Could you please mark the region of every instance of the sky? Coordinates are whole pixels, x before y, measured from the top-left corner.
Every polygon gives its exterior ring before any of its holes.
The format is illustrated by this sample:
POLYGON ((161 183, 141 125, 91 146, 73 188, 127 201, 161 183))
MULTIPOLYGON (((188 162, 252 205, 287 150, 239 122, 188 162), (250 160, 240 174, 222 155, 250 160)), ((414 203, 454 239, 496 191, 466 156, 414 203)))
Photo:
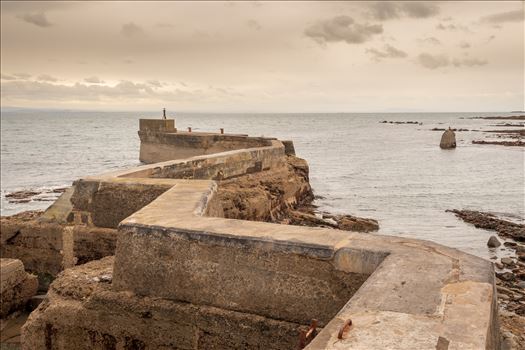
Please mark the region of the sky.
POLYGON ((166 108, 171 111, 202 112, 392 112, 501 111, 524 110, 524 2, 485 1, 359 2, 263 2, 257 1, 235 2, 134 2, 117 1, 51 2, 1 1, 1 106, 7 107, 112 110, 148 110, 166 108))

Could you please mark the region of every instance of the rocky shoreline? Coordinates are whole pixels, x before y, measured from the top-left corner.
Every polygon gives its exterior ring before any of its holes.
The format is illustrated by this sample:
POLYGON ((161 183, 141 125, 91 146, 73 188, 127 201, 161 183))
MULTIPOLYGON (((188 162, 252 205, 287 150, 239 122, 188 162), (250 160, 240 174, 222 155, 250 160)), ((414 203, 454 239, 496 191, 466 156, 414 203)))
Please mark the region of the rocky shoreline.
POLYGON ((525 141, 518 140, 514 141, 492 141, 478 140, 474 140, 473 139, 472 144, 489 145, 500 145, 512 147, 516 146, 519 147, 524 147, 525 145, 525 141))
POLYGON ((408 124, 423 125, 423 123, 418 121, 390 121, 384 120, 379 122, 380 123, 398 124, 408 124))
POLYGON ((224 208, 224 213, 227 218, 295 225, 302 226, 331 228, 350 231, 367 232, 376 231, 380 228, 377 220, 349 215, 339 215, 318 211, 314 204, 315 198, 309 183, 308 165, 306 161, 294 156, 287 156, 287 166, 278 171, 256 173, 225 181, 219 181, 219 196, 224 208))
POLYGON ((475 117, 470 118, 472 119, 476 119, 495 120, 525 120, 525 115, 520 115, 518 116, 493 116, 475 117))
POLYGON ((62 187, 57 187, 59 188, 54 188, 34 190, 34 189, 16 191, 5 194, 6 201, 10 203, 27 203, 33 201, 39 201, 43 202, 48 201, 55 201, 59 195, 65 192, 66 188, 62 187))
POLYGON ((495 231, 500 238, 494 236, 490 237, 488 244, 489 248, 496 249, 502 245, 499 239, 504 239, 503 248, 514 251, 513 257, 504 257, 494 262, 496 274, 496 281, 500 314, 500 324, 502 339, 502 349, 525 349, 525 315, 525 224, 521 224, 502 219, 491 213, 471 210, 455 210, 446 210, 453 213, 462 220, 473 225, 478 228, 495 231))

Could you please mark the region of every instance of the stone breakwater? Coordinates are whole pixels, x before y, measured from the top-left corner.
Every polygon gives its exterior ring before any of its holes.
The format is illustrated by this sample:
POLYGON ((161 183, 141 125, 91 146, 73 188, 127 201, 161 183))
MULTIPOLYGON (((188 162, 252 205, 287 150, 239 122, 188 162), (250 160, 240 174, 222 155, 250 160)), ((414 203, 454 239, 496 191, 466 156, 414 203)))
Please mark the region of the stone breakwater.
POLYGON ((233 138, 230 142, 243 144, 240 149, 225 149, 229 135, 179 133, 172 123, 164 121, 141 121, 141 143, 149 145, 141 154, 150 164, 131 169, 79 179, 45 212, 37 217, 27 217, 23 227, 13 219, 1 229, 1 254, 22 258, 27 269, 40 269, 59 275, 50 286, 46 298, 30 316, 22 331, 22 349, 114 349, 273 349, 296 348, 300 343, 308 349, 433 349, 448 343, 450 349, 498 349, 499 341, 494 271, 490 262, 431 242, 366 234, 330 228, 351 224, 315 213, 305 213, 328 224, 324 227, 315 227, 274 224, 280 221, 294 220, 287 212, 298 212, 312 200, 304 162, 294 156, 292 143, 273 139, 256 140, 264 144, 245 146, 253 140, 233 138), (201 153, 185 158, 162 160, 168 150, 173 158, 181 150, 201 153), (217 153, 207 154, 212 147, 219 147, 217 153))

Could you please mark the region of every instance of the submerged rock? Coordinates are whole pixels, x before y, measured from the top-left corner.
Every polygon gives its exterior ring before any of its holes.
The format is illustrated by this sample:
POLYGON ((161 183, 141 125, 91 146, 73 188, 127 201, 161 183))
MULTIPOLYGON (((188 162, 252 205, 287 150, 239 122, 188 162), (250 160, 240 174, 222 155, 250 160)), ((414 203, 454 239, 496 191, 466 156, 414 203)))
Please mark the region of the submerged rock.
POLYGON ((454 131, 449 127, 449 129, 444 132, 441 138, 440 144, 440 148, 445 149, 451 149, 456 148, 456 140, 454 131))
POLYGON ((487 243, 487 246, 493 248, 501 246, 501 244, 497 238, 497 237, 493 235, 493 236, 490 237, 487 243))

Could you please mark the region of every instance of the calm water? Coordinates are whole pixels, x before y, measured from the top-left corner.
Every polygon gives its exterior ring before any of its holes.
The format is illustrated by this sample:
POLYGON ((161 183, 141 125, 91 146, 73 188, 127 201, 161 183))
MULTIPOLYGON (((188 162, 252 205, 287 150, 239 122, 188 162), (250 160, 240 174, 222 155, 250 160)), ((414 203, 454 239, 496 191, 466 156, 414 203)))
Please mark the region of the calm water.
MULTIPOLYGON (((446 152, 438 147, 442 132, 430 131, 433 127, 449 127, 490 130, 503 128, 491 126, 499 121, 467 119, 472 116, 501 115, 506 113, 441 113, 437 114, 232 114, 215 115, 205 114, 177 114, 176 123, 179 128, 190 126, 195 130, 212 131, 224 127, 227 132, 269 136, 294 140, 297 155, 309 161, 312 184, 321 210, 346 213, 379 219, 382 234, 397 235, 430 240, 466 251, 486 258, 494 254, 486 248, 486 242, 491 233, 463 223, 445 209, 474 209, 501 213, 515 220, 522 220, 525 215, 524 202, 524 152, 522 148, 471 144, 471 139, 489 139, 489 134, 474 131, 457 133, 458 149, 446 152), (398 125, 378 123, 382 120, 407 121, 420 121, 423 125, 404 124, 398 125)), ((157 114, 85 112, 34 112, 3 112, 1 116, 1 214, 6 215, 29 209, 46 208, 51 202, 34 202, 22 204, 10 204, 5 201, 5 194, 14 190, 62 187, 80 177, 138 165, 139 140, 137 135, 138 118, 157 114)), ((498 250, 498 255, 506 255, 506 251, 498 250)))

